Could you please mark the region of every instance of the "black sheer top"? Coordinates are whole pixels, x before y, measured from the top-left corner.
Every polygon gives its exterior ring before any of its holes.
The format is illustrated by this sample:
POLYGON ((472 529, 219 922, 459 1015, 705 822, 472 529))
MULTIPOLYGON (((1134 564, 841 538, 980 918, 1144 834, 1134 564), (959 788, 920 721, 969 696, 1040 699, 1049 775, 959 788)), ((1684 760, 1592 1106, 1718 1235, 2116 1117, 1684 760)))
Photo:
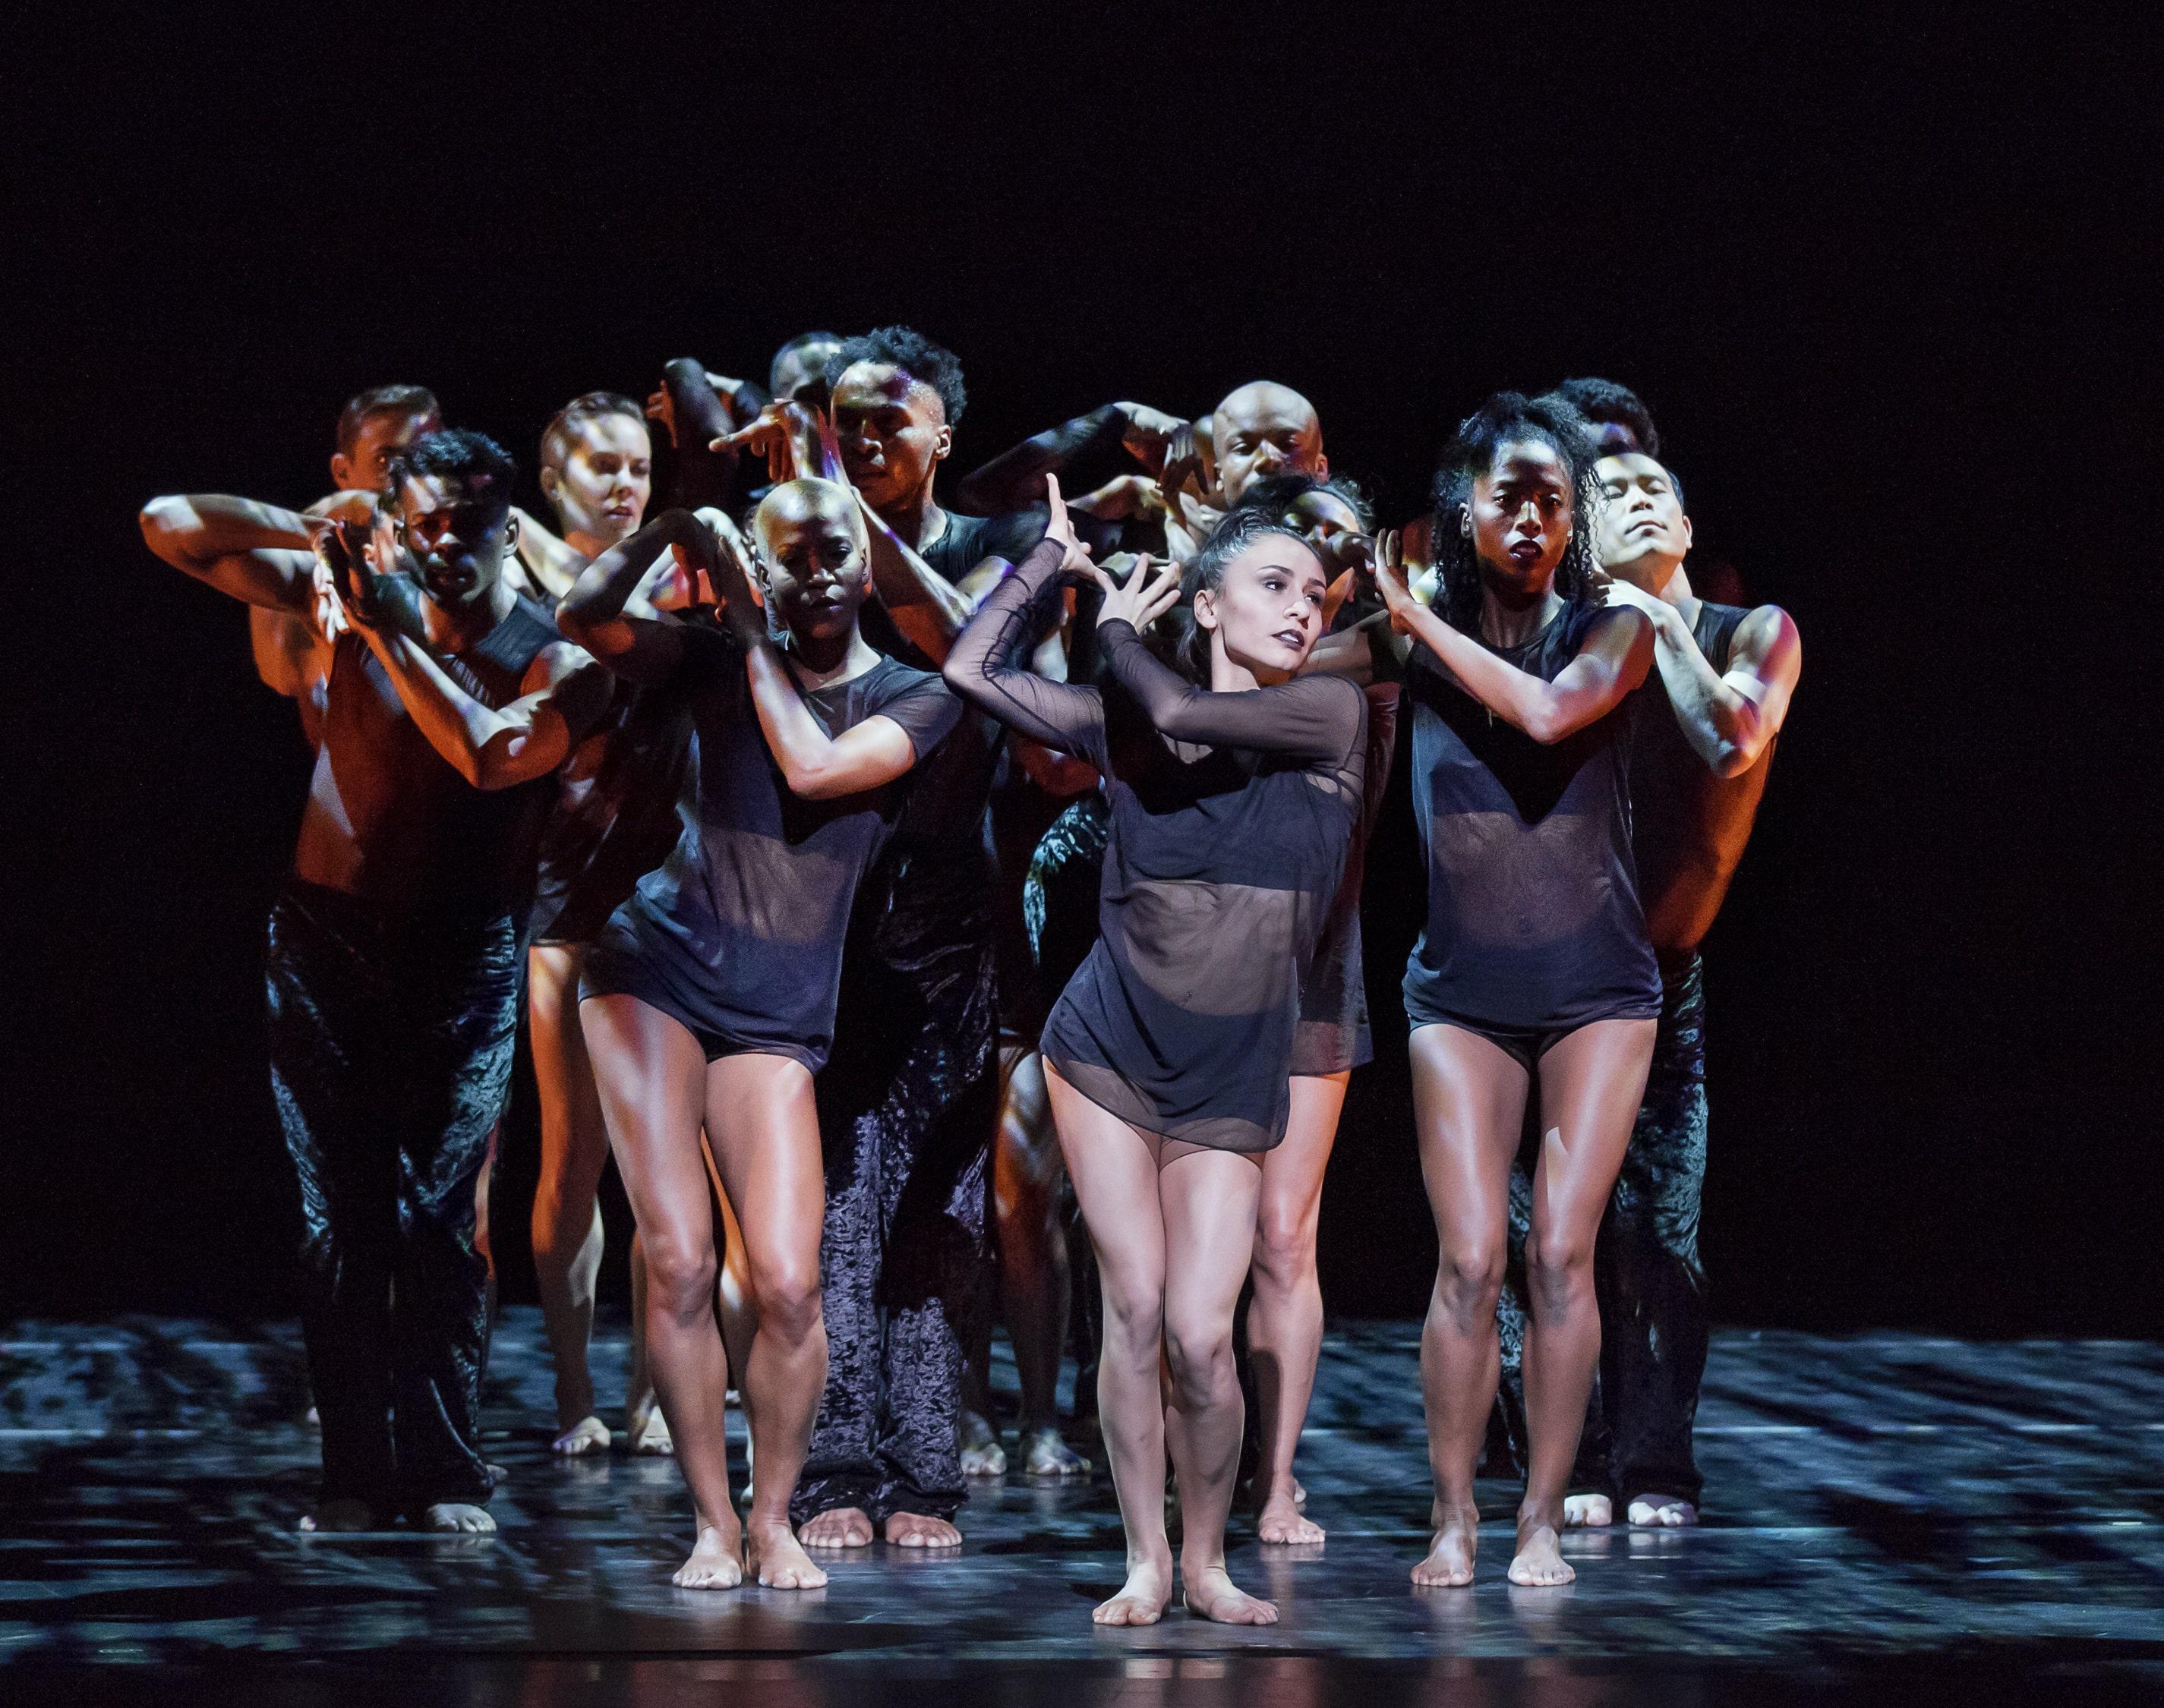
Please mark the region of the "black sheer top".
POLYGON ((1384 800, 1395 752, 1400 692, 1397 684, 1377 683, 1364 689, 1368 719, 1362 809, 1349 843, 1344 873, 1303 986, 1300 1012, 1290 1071, 1294 1076, 1326 1076, 1365 1065, 1373 1060, 1360 911, 1367 847, 1384 800))
MULTIPOLYGON (((1565 1032, 1598 1019, 1658 1014, 1661 988, 1637 894, 1627 775, 1632 714, 1631 699, 1555 745, 1540 744, 1467 694, 1431 650, 1416 644, 1409 660, 1405 691, 1412 704, 1413 802, 1427 858, 1427 922, 1410 959, 1403 987, 1412 1026, 1439 1022, 1543 1032, 1565 1032)), ((1552 682, 1580 652, 1610 610, 1573 603, 1525 644, 1489 651, 1525 672, 1552 682)))
MULTIPOLYGON (((805 799, 790 791, 756 718, 743 647, 720 628, 687 624, 680 671, 696 737, 680 814, 682 832, 665 864, 643 879, 602 930, 589 953, 582 994, 630 993, 679 1019, 700 1039, 710 1059, 732 1053, 784 1054, 817 1072, 831 1048, 843 947, 854 895, 901 815, 911 776, 866 793, 824 800, 805 799)), ((859 677, 820 689, 799 692, 830 738, 877 715, 898 723, 921 762, 951 730, 961 708, 937 677, 885 658, 859 677)))
POLYGON ((946 673, 956 690, 1027 737, 1087 759, 1102 773, 1113 819, 1100 895, 1100 937, 1050 1014, 1041 1044, 1045 1058, 1079 1091, 1132 1125, 1186 1143, 1246 1152, 1270 1149, 1283 1139, 1302 985, 1344 872, 1347 846, 1362 805, 1368 706, 1360 689, 1343 678, 1316 676, 1242 694, 1201 691, 1159 662, 1128 624, 1101 626, 1105 689, 1051 683, 1010 665, 1020 633, 1033 631, 1033 608, 1059 589, 1061 548, 1047 541, 992 593, 954 647, 946 673))

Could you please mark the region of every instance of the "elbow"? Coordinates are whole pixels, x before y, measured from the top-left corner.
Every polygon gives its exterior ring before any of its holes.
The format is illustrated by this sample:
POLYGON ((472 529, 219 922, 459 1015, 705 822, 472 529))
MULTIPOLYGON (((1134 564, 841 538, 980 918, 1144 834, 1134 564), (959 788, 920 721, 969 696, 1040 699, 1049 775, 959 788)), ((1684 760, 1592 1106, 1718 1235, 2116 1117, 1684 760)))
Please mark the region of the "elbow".
POLYGON ((1535 709, 1523 726, 1525 733, 1542 746, 1554 746, 1573 732, 1576 726, 1549 707, 1543 705, 1535 709))
POLYGON ((1710 762, 1711 772, 1720 779, 1728 781, 1740 778, 1752 769, 1757 758, 1757 752, 1733 741, 1723 741, 1717 747, 1710 762))
POLYGON ((972 689, 974 672, 964 654, 958 650, 951 650, 941 668, 942 678, 949 689, 959 696, 970 697, 972 689))
POLYGON ((139 511, 139 525, 145 544, 152 553, 168 563, 179 563, 182 561, 176 545, 188 506, 185 498, 175 495, 155 497, 139 511))
POLYGON ((847 779, 827 766, 791 763, 784 766, 784 780, 792 794, 806 800, 822 800, 833 799, 852 792, 847 779))

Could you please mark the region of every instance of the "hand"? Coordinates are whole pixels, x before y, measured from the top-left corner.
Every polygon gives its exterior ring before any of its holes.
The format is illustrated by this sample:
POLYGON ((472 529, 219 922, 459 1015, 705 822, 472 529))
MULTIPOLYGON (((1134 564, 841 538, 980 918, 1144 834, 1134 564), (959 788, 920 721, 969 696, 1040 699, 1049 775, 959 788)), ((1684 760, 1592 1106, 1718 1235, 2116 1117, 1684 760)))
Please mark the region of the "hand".
POLYGON ((778 400, 765 406, 749 425, 710 441, 710 451, 747 451, 766 458, 769 479, 777 484, 817 471, 819 422, 812 411, 790 400, 778 400))
POLYGON ((1670 614, 1670 609, 1664 602, 1624 579, 1610 576, 1605 570, 1595 568, 1588 575, 1589 590, 1594 601, 1606 608, 1633 608, 1640 610, 1653 621, 1657 633, 1663 617, 1670 614))
POLYGON ((705 568, 707 587, 731 631, 748 647, 769 639, 772 632, 760 584, 748 547, 732 521, 722 516, 722 525, 706 535, 712 546, 705 568))
POLYGON ((1389 614, 1392 631, 1405 635, 1411 632, 1410 619, 1413 614, 1424 610, 1410 589, 1403 557, 1402 535, 1396 530, 1387 530, 1375 537, 1374 573, 1376 586, 1389 614))
POLYGON ((1090 548, 1077 538, 1055 474, 1046 474, 1048 518, 1044 537, 1063 547, 1062 576, 1077 577, 1095 573, 1090 563, 1090 548))
POLYGON ((1106 592, 1097 620, 1099 626, 1114 621, 1127 621, 1140 634, 1178 602, 1180 592, 1181 566, 1169 560, 1160 566, 1147 553, 1134 560, 1118 553, 1104 566, 1087 565, 1088 572, 1106 592), (1113 573, 1132 563, 1133 570, 1121 580, 1113 573))
POLYGON ((1126 423, 1121 443, 1130 453, 1152 469, 1161 469, 1174 439, 1188 425, 1184 421, 1156 409, 1133 402, 1121 402, 1113 406, 1126 423))
POLYGON ((312 504, 302 513, 305 518, 361 522, 365 524, 373 521, 377 509, 377 494, 364 490, 342 490, 328 495, 312 504))
POLYGON ((1151 518, 1164 514, 1164 500, 1157 482, 1145 474, 1131 474, 1116 477, 1100 488, 1073 501, 1072 510, 1108 521, 1135 517, 1151 518))
POLYGON ((678 443, 673 400, 665 384, 664 385, 649 395, 645 401, 645 413, 648 417, 658 422, 672 447, 678 443))

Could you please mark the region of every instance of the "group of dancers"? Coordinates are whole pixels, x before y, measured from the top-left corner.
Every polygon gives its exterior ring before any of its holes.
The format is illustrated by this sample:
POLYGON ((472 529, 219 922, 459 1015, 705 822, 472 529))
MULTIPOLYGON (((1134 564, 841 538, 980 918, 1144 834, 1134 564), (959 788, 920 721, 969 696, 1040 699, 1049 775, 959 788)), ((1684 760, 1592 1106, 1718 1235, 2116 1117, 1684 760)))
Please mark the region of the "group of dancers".
POLYGON ((1707 1339, 1696 1231, 1706 1140, 1700 944, 1737 867, 1801 663, 1792 620, 1695 594, 1682 489, 1642 402, 1604 380, 1489 397, 1449 438, 1426 516, 1382 531, 1297 391, 1257 381, 1193 418, 1120 401, 1015 446, 937 496, 966 396, 953 354, 905 327, 791 340, 761 386, 677 360, 649 399, 591 392, 548 422, 538 459, 551 527, 514 504, 512 458, 410 385, 362 393, 339 418, 332 495, 302 510, 221 495, 157 498, 141 520, 158 557, 250 606, 259 671, 296 702, 317 759, 292 872, 269 917, 267 976, 271 1082, 304 1209, 303 1324, 323 1461, 310 1529, 493 1529, 477 1414, 491 1316, 486 1183, 525 1004, 542 1129, 532 1244, 556 1373, 557 1452, 608 1450, 586 1358, 602 1235, 596 1193, 612 1153, 635 1218, 631 1447, 675 1454, 696 1512, 682 1586, 817 1586, 822 1549, 955 1546, 967 1475, 1005 1466, 985 1372, 992 1316, 1006 1320, 1022 1384, 1018 1463, 1038 1476, 1083 1473, 1053 1398, 1069 1307, 1069 1192, 1095 1273, 1097 1414, 1127 1536, 1127 1582, 1095 1619, 1148 1624, 1170 1604, 1233 1623, 1277 1617, 1226 1574, 1225 1529, 1244 1487, 1264 1544, 1321 1542, 1294 1465, 1322 1339, 1316 1214, 1349 1075, 1371 1059, 1358 905, 1369 859, 1422 860, 1427 914, 1404 977, 1418 1151, 1440 1245, 1421 1360, 1435 1500, 1421 1585, 1471 1582, 1479 1532, 1473 1482, 1492 1433, 1525 1469, 1510 1580, 1567 1582, 1560 1534, 1572 1524, 1693 1522, 1700 1489, 1689 1438, 1707 1339), (1418 848, 1370 843, 1405 720, 1418 848), (734 1387, 753 1446, 748 1511, 737 1513, 723 1428, 734 1387), (1178 1577, 1165 1519, 1168 1461, 1181 1509, 1178 1577), (658 449, 672 502, 651 516, 658 449))

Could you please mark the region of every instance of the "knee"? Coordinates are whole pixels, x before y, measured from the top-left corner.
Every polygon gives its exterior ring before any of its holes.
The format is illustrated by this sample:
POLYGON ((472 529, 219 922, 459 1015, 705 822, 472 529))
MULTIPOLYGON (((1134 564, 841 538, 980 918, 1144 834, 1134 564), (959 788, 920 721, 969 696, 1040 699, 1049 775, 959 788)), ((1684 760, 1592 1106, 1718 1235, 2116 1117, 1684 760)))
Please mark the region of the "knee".
POLYGON ((678 1318, 690 1318, 712 1308, 717 1275, 717 1261, 711 1246, 649 1234, 641 1241, 649 1307, 678 1318))
POLYGON ((752 1289, 762 1333, 769 1331, 786 1344, 796 1344, 813 1335, 822 1321, 822 1291, 816 1255, 808 1262, 792 1258, 752 1264, 752 1289))
POLYGON ((1111 1272, 1100 1271, 1102 1306, 1107 1342, 1132 1349, 1153 1362, 1165 1332, 1161 1284, 1126 1284, 1111 1272))
POLYGON ((1230 1323, 1183 1323, 1168 1319, 1164 1336, 1166 1355, 1178 1403, 1186 1411, 1216 1404, 1237 1390, 1230 1323))
POLYGON ((1295 1287, 1312 1275, 1315 1268, 1315 1231, 1311 1219, 1293 1207, 1265 1205, 1258 1218, 1253 1257, 1253 1275, 1258 1284, 1286 1291, 1295 1287))
POLYGON ((1501 1242, 1483 1240, 1444 1250, 1439 1261, 1437 1285, 1437 1296, 1453 1315, 1471 1320, 1493 1312, 1500 1293, 1505 1270, 1505 1254, 1501 1242))
POLYGON ((1528 1290, 1536 1306, 1563 1306, 1591 1288, 1594 1238, 1567 1231, 1536 1229, 1527 1239, 1525 1253, 1528 1290))

